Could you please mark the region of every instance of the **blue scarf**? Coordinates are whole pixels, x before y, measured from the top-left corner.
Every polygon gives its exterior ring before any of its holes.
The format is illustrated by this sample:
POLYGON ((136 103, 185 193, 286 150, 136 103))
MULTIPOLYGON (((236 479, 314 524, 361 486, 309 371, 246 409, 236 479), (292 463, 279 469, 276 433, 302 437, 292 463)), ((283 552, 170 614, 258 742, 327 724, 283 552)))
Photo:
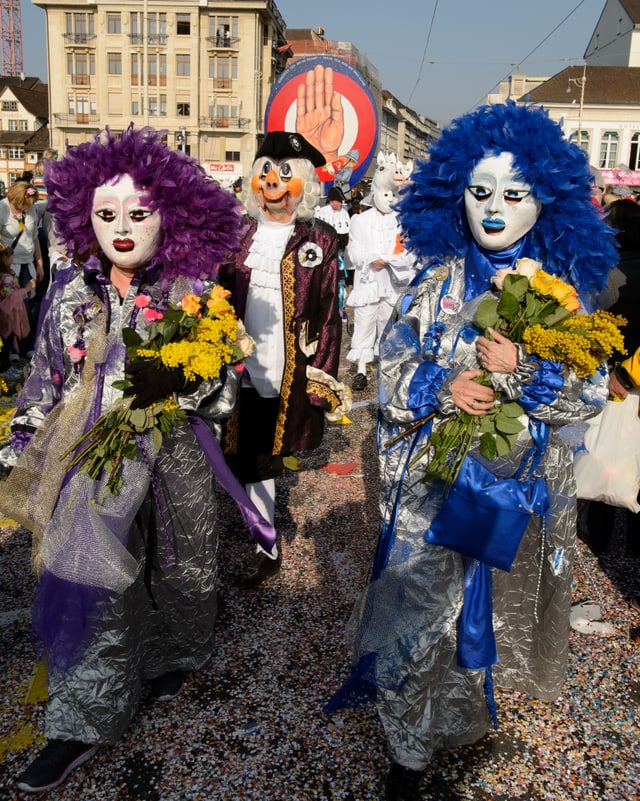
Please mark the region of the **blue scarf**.
POLYGON ((480 247, 473 239, 465 260, 465 291, 464 300, 467 301, 483 293, 491 288, 491 279, 498 269, 513 267, 518 258, 532 257, 532 250, 529 235, 527 234, 506 250, 497 252, 489 251, 480 247))

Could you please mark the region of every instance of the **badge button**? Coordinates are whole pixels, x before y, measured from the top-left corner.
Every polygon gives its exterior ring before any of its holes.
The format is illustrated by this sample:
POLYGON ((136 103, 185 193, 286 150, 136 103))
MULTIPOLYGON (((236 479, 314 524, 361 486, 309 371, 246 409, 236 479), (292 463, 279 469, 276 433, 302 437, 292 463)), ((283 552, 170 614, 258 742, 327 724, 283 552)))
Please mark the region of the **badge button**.
POLYGON ((455 315, 460 311, 462 303, 460 299, 453 295, 446 293, 441 300, 440 305, 443 312, 450 315, 455 315))

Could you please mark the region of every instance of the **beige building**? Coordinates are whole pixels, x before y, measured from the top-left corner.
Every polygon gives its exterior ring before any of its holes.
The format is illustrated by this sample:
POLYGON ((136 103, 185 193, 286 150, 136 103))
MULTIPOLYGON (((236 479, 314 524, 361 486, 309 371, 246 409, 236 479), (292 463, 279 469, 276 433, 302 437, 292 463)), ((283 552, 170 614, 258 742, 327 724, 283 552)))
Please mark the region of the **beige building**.
POLYGON ((388 152, 395 152, 400 161, 421 160, 426 160, 429 145, 439 138, 441 131, 438 123, 404 105, 387 90, 382 90, 382 107, 380 119, 379 149, 388 152))
POLYGON ((602 186, 608 183, 623 183, 640 187, 640 0, 606 0, 595 28, 585 50, 583 66, 569 66, 550 78, 525 76, 518 73, 500 85, 500 92, 487 97, 488 102, 500 102, 509 97, 521 102, 530 102, 542 105, 553 119, 562 125, 567 137, 579 144, 586 152, 597 182, 602 186))
POLYGON ((44 150, 48 147, 49 140, 47 127, 48 111, 47 85, 42 83, 37 77, 0 77, 0 196, 4 195, 5 190, 16 181, 20 179, 25 172, 33 171, 44 150))
POLYGON ((51 146, 61 152, 93 137, 95 132, 107 126, 117 132, 132 123, 167 130, 167 145, 196 157, 210 175, 226 185, 249 171, 263 128, 265 107, 276 75, 284 68, 286 53, 285 24, 273 0, 182 0, 173 3, 162 0, 107 0, 64 2, 57 0, 33 0, 45 11, 48 61, 50 114, 49 123, 51 146))

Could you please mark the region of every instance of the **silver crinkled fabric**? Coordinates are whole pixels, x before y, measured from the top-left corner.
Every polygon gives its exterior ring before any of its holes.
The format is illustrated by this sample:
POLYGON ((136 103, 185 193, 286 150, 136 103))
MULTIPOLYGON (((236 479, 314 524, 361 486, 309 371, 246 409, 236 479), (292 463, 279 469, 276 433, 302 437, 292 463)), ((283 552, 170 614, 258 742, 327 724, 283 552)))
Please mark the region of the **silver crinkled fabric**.
MULTIPOLYGON (((74 739, 89 743, 113 743, 123 734, 135 710, 143 682, 172 670, 190 671, 200 668, 212 654, 216 605, 217 546, 215 478, 187 422, 165 437, 157 455, 147 441, 146 460, 125 463, 124 485, 117 497, 105 492, 103 484, 78 473, 64 487, 44 536, 42 557, 48 570, 70 581, 99 587, 108 594, 96 628, 80 660, 66 671, 49 664, 49 696, 46 715, 46 738, 74 739), (149 573, 151 579, 145 583, 146 543, 150 530, 156 530, 157 547, 149 573), (147 467, 155 465, 153 485, 147 467)), ((71 279, 56 286, 37 341, 30 372, 19 400, 20 418, 45 424, 50 411, 81 386, 82 366, 73 366, 69 348, 92 336, 92 328, 83 324, 98 299, 77 268, 71 279)), ((134 307, 136 289, 132 286, 121 304, 113 286, 107 285, 107 306, 112 345, 103 360, 104 390, 96 415, 105 411, 122 396, 111 384, 124 376, 124 350, 119 332, 135 319, 135 329, 145 338, 144 316, 134 307)), ((239 373, 229 369, 221 379, 202 383, 194 393, 176 397, 181 407, 194 411, 216 431, 218 420, 233 411, 239 373)), ((160 284, 144 284, 153 306, 163 307, 163 293, 160 284)), ((171 300, 177 302, 185 291, 203 291, 184 281, 172 291, 171 300)))
MULTIPOLYGON (((456 314, 444 314, 438 306, 442 284, 430 273, 419 286, 406 291, 414 296, 404 315, 400 315, 401 299, 381 344, 379 375, 381 411, 380 446, 381 486, 380 506, 383 522, 388 524, 398 503, 388 564, 365 591, 351 622, 355 661, 368 654, 376 654, 372 678, 377 687, 377 704, 394 760, 417 771, 425 768, 434 751, 473 742, 486 732, 491 722, 483 689, 484 671, 463 670, 456 663, 456 631, 463 598, 464 562, 458 553, 427 543, 423 536, 443 503, 442 487, 423 480, 429 456, 424 428, 386 448, 384 444, 414 421, 414 412, 406 407, 410 383, 419 364, 427 358, 450 370, 438 392, 439 413, 433 424, 437 426, 454 409, 449 384, 462 370, 479 368, 474 338, 459 336, 466 321, 473 320, 480 298, 461 304, 456 314), (437 321, 443 324, 439 351, 425 350, 431 325, 437 321)), ((562 428, 595 415, 606 398, 606 385, 588 387, 571 372, 565 370, 564 385, 550 406, 536 408, 531 415, 549 424, 549 442, 538 471, 547 481, 552 512, 546 527, 534 516, 526 531, 511 572, 493 569, 493 618, 499 661, 493 668, 494 686, 518 690, 552 702, 561 690, 567 658, 572 572, 575 543, 575 485, 572 466, 572 447, 562 438, 562 428)), ((496 377, 506 395, 516 400, 536 369, 534 361, 521 348, 519 369, 508 377, 496 377)), ((513 476, 533 440, 525 429, 510 455, 484 464, 501 477, 513 476)), ((450 261, 450 294, 462 300, 464 293, 464 264, 450 261)), ((477 446, 470 451, 478 458, 477 446)))

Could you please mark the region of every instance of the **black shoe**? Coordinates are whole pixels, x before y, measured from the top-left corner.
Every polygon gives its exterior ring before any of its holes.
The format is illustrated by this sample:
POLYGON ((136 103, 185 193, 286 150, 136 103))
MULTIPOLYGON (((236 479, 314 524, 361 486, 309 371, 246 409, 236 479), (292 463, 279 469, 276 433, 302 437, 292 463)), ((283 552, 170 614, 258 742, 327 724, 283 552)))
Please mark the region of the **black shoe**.
POLYGON ((354 378, 351 385, 352 390, 358 391, 362 391, 367 387, 368 381, 367 376, 359 372, 354 378))
POLYGON ((151 692, 155 699, 159 701, 167 701, 172 700, 178 696, 182 689, 184 684, 184 673, 180 671, 173 671, 157 677, 149 681, 151 692))
POLYGON ((92 745, 77 741, 53 740, 49 741, 45 747, 24 772, 17 779, 17 787, 24 792, 38 792, 47 791, 59 785, 65 780, 69 773, 92 757, 98 749, 99 745, 92 745))
POLYGON ((420 786, 423 776, 423 772, 407 768, 397 763, 393 763, 386 778, 385 791, 385 795, 386 801, 420 801, 420 786))
POLYGON ((241 575, 240 580, 241 585, 246 588, 250 588, 257 587, 267 579, 277 574, 281 567, 282 556, 279 551, 277 559, 271 559, 263 552, 257 551, 248 561, 241 575))

